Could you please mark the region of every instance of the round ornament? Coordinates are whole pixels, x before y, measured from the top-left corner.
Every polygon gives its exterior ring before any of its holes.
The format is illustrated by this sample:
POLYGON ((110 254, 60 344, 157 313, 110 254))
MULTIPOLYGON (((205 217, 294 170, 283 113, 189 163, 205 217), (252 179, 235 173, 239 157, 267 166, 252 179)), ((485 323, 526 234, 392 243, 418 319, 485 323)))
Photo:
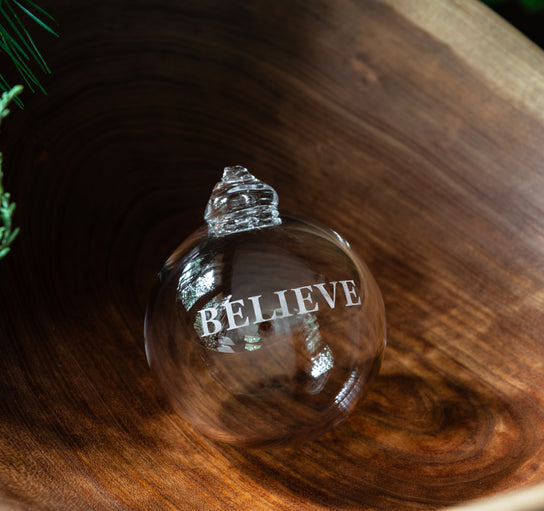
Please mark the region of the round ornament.
POLYGON ((226 167, 222 180, 215 186, 205 212, 206 223, 183 242, 168 259, 160 273, 146 313, 145 335, 147 359, 158 381, 176 411, 197 430, 212 439, 242 446, 255 446, 315 437, 339 423, 352 411, 379 368, 386 342, 385 312, 379 288, 367 267, 336 232, 308 220, 277 211, 278 198, 274 189, 258 180, 243 167, 226 167))

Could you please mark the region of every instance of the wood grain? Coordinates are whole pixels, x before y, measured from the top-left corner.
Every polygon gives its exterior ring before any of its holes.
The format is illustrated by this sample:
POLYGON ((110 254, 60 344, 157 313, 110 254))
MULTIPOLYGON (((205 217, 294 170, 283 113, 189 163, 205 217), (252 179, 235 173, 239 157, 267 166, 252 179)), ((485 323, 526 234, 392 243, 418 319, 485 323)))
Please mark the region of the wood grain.
POLYGON ((542 342, 544 297, 543 57, 540 51, 478 2, 302 1, 175 2, 146 0, 97 2, 57 0, 44 5, 60 22, 62 38, 43 40, 42 48, 54 72, 46 84, 50 95, 25 97, 25 112, 15 112, 3 125, 6 183, 18 205, 16 220, 23 230, 10 256, 0 262, 0 508, 29 510, 120 509, 356 509, 407 510, 434 509, 542 481, 544 474, 544 347, 542 342), (282 208, 322 221, 345 236, 370 267, 382 289, 388 314, 389 344, 379 379, 363 403, 344 424, 316 441, 287 448, 244 450, 215 444, 199 436, 171 412, 148 369, 143 348, 143 314, 157 270, 176 245, 201 223, 205 203, 225 164, 243 164, 278 191, 282 208))

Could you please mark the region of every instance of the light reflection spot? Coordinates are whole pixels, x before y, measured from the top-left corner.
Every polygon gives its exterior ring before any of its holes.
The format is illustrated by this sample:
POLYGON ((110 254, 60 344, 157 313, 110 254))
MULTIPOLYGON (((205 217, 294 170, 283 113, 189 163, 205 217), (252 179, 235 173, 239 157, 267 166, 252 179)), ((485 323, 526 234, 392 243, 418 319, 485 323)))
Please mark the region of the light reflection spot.
POLYGON ((311 358, 312 367, 311 372, 312 377, 317 378, 322 375, 328 371, 332 368, 334 364, 334 360, 331 349, 327 346, 324 346, 322 350, 318 354, 311 358))

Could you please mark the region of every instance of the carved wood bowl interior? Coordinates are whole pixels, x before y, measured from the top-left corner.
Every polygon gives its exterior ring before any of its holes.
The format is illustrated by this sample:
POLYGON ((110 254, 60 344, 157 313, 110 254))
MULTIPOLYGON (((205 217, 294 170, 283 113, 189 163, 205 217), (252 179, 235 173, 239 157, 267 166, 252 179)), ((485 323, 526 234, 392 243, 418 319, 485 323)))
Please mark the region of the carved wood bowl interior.
POLYGON ((434 18, 387 1, 285 2, 68 1, 60 0, 43 5, 59 20, 61 38, 39 41, 53 72, 45 83, 49 96, 24 94, 25 111, 14 110, 2 124, 5 184, 17 204, 15 220, 22 230, 9 256, 0 262, 0 504, 12 509, 431 509, 522 486, 543 479, 544 386, 542 333, 544 294, 542 111, 534 94, 524 94, 517 80, 542 93, 541 72, 525 63, 543 64, 540 52, 482 6, 469 2, 462 8, 436 1, 434 18), (288 447, 245 449, 216 444, 199 435, 172 412, 146 365, 143 338, 143 314, 157 273, 169 253, 202 222, 205 203, 225 164, 242 164, 278 191, 281 208, 321 221, 345 236, 376 277, 386 302, 389 342, 381 372, 368 395, 346 422, 317 440, 288 447), (447 25, 467 35, 465 46, 447 40, 447 25), (497 63, 494 47, 500 40, 504 47, 497 63))

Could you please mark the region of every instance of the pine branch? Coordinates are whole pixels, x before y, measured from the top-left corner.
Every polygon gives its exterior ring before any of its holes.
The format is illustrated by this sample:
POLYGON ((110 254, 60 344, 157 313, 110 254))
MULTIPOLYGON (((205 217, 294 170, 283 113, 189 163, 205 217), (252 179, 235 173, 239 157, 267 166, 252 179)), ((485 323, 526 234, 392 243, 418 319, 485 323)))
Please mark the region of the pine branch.
MULTIPOLYGON (((0 151, 0 259, 7 255, 10 250, 10 246, 19 232, 19 228, 13 229, 12 220, 15 207, 15 203, 10 201, 10 194, 4 191, 2 180, 3 176, 2 169, 2 154, 0 151)), ((10 90, 3 93, 0 99, 0 123, 9 113, 8 106, 10 102, 15 100, 17 95, 22 92, 23 87, 19 85, 14 87, 10 90)))

